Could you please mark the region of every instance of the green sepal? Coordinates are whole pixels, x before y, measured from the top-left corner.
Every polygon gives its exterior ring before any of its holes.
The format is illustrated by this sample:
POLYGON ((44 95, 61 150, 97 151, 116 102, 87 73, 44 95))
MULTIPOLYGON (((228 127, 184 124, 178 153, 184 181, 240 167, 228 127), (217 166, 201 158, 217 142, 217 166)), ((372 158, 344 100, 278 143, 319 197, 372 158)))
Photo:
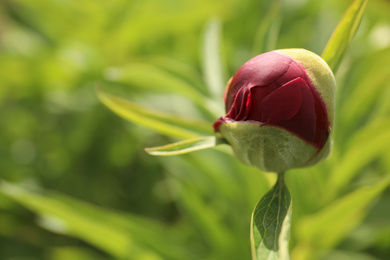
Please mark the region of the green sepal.
POLYGON ((266 172, 282 172, 292 168, 306 167, 324 159, 329 155, 331 141, 330 140, 320 152, 317 147, 310 143, 282 128, 268 125, 262 125, 258 123, 249 121, 229 121, 222 124, 220 128, 221 133, 231 146, 237 158, 245 164, 254 166, 266 172))

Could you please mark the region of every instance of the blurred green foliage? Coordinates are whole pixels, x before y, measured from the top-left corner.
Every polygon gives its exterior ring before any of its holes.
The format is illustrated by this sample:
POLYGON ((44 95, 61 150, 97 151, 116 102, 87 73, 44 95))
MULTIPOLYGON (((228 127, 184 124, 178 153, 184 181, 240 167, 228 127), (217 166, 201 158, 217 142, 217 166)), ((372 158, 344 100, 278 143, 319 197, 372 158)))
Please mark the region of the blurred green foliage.
MULTIPOLYGON (((205 82, 219 84, 208 77, 202 54, 203 35, 210 20, 217 18, 221 21, 221 40, 222 74, 227 80, 242 63, 256 54, 274 49, 299 47, 321 53, 330 35, 350 3, 346 1, 285 0, 280 2, 240 0, 117 0, 113 1, 71 0, 1 0, 0 5, 0 109, 1 113, 0 154, 0 259, 88 259, 233 259, 250 259, 249 232, 251 212, 258 198, 268 190, 276 177, 242 165, 229 155, 229 149, 202 151, 177 157, 157 158, 146 155, 142 148, 164 144, 177 139, 165 136, 124 121, 98 102, 94 88, 98 84, 107 92, 119 95, 139 105, 192 119, 207 121, 211 124, 220 114, 222 99, 216 101, 214 112, 201 107, 206 103, 201 97, 208 94, 205 82)), ((368 4, 361 26, 337 74, 337 103, 333 155, 319 166, 289 172, 286 180, 293 198, 292 240, 290 244, 293 259, 364 259, 388 259, 390 252, 390 192, 388 188, 390 168, 390 21, 390 1, 372 0, 368 4)))

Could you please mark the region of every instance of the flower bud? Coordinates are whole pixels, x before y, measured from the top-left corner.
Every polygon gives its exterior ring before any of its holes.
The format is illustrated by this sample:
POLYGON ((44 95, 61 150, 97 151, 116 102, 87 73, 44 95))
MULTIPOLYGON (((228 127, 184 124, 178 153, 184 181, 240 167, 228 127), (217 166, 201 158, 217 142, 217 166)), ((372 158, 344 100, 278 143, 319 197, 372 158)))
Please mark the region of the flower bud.
POLYGON ((214 130, 220 133, 230 144, 235 154, 243 163, 257 167, 265 171, 280 172, 293 168, 310 166, 326 158, 330 151, 331 142, 330 131, 332 127, 334 114, 334 104, 335 80, 332 72, 328 65, 318 55, 303 49, 284 49, 269 52, 256 56, 244 64, 229 81, 226 87, 224 98, 227 114, 217 120, 214 124, 214 130))

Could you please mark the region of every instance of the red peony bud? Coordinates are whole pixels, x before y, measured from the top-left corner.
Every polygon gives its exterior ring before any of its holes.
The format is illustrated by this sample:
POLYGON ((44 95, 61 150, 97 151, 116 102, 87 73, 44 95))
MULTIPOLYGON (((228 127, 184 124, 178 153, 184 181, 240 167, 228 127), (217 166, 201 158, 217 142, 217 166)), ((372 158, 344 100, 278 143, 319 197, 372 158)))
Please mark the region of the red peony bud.
POLYGON ((329 150, 319 156, 320 152, 328 142, 333 114, 335 81, 330 69, 322 59, 313 53, 300 49, 291 49, 268 52, 257 56, 245 63, 235 74, 226 87, 225 94, 226 115, 218 119, 214 124, 215 131, 220 132, 232 146, 237 156, 244 162, 258 167, 266 171, 282 171, 290 168, 306 166, 325 158, 329 150), (248 143, 248 140, 241 140, 244 135, 247 139, 249 134, 251 142, 259 142, 255 144, 248 143), (267 140, 274 147, 268 147, 267 140), (235 123, 245 123, 238 127, 235 123), (271 152, 266 150, 271 148, 271 152), (258 151, 253 147, 257 147, 258 151))

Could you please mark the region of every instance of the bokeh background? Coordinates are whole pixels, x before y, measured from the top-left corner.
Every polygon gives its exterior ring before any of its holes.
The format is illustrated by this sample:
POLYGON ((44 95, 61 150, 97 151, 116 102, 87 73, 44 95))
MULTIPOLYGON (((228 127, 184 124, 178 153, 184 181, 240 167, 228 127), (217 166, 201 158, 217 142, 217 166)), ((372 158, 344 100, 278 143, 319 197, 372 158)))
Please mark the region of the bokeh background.
MULTIPOLYGON (((95 86, 146 107, 212 123, 218 113, 211 114, 182 96, 165 89, 170 84, 186 84, 207 95, 205 76, 205 32, 216 31, 220 37, 219 48, 225 80, 229 78, 240 65, 256 54, 278 48, 304 48, 320 54, 351 1, 284 0, 280 1, 248 0, 42 0, 0 0, 0 260, 59 260, 118 259, 153 260, 197 259, 224 260, 250 259, 249 235, 250 215, 256 201, 272 186, 275 176, 242 165, 225 150, 207 150, 181 156, 158 158, 145 154, 143 148, 167 143, 178 140, 141 127, 119 117, 99 102, 95 92, 95 86)), ((390 158, 390 2, 385 0, 370 0, 362 23, 336 76, 338 84, 333 153, 328 160, 312 168, 295 170, 288 173, 287 182, 293 197, 293 215, 290 247, 292 259, 373 260, 390 259, 390 191, 389 187, 390 158)), ((216 103, 223 107, 222 97, 216 103)))

